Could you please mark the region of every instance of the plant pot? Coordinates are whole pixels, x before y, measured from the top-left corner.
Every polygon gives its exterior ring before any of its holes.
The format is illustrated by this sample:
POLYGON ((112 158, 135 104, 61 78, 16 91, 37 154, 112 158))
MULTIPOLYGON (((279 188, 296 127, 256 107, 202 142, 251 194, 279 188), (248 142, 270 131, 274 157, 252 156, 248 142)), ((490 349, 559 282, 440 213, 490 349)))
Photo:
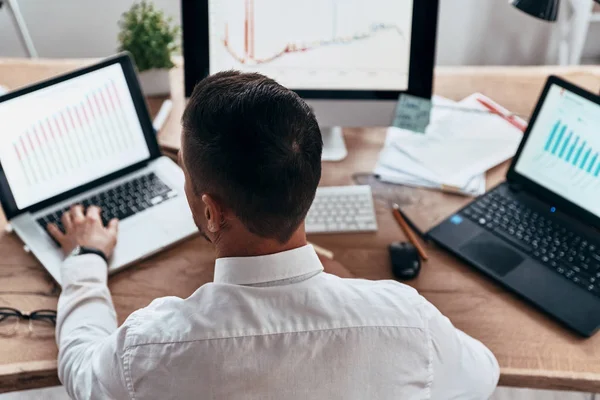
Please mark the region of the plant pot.
POLYGON ((171 91, 170 84, 170 69, 151 69, 146 71, 139 73, 139 79, 144 95, 148 96, 169 95, 171 91))

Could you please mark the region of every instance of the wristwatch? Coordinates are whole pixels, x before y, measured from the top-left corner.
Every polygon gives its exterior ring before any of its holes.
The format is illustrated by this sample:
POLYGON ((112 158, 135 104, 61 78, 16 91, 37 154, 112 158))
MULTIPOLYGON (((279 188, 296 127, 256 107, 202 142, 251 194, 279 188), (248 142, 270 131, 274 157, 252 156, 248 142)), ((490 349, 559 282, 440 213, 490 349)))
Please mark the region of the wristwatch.
POLYGON ((100 250, 93 248, 82 246, 76 246, 69 255, 68 257, 83 255, 88 254, 94 254, 100 256, 107 264, 108 262, 108 258, 104 252, 100 250))

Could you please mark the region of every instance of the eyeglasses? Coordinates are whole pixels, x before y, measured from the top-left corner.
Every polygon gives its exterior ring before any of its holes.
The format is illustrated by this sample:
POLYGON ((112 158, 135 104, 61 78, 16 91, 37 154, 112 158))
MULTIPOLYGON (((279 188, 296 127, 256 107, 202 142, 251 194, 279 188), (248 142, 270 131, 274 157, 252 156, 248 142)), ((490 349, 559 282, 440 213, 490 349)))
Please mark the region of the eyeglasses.
POLYGON ((54 335, 57 313, 53 310, 39 310, 28 313, 24 313, 16 309, 7 307, 0 307, 0 335, 5 336, 13 336, 18 330, 21 320, 25 320, 28 321, 28 327, 30 335, 37 337, 50 337, 54 335))

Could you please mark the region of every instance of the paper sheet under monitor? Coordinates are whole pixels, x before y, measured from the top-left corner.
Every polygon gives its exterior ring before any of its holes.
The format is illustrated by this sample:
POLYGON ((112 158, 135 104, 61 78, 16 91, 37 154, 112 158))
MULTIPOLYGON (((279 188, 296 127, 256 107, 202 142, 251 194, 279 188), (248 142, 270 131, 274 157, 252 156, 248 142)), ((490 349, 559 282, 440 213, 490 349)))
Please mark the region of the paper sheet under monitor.
MULTIPOLYGON (((493 167, 505 161, 514 155, 522 138, 522 132, 502 118, 494 114, 477 113, 449 112, 431 124, 425 135, 416 135, 410 140, 394 141, 393 145, 419 162, 444 180, 463 180, 484 172, 493 167)), ((473 95, 459 103, 461 107, 486 110, 476 99, 478 95, 473 95)))
POLYGON ((448 175, 442 177, 403 151, 399 150, 391 144, 398 140, 404 143, 411 142, 417 136, 410 131, 397 128, 389 128, 386 138, 386 144, 380 153, 377 165, 373 172, 380 177, 381 181, 397 184, 402 184, 410 186, 432 188, 440 189, 444 185, 450 185, 460 190, 463 194, 475 196, 484 193, 486 185, 485 173, 478 174, 468 177, 455 177, 448 175))

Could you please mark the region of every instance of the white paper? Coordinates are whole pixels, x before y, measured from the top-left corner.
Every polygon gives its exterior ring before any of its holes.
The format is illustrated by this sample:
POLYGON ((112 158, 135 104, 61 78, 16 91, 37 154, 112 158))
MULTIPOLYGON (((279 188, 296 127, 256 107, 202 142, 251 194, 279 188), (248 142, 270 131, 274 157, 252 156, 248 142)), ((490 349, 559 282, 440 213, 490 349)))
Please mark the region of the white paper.
POLYGON ((410 141, 416 136, 412 132, 398 128, 389 128, 386 138, 386 144, 380 154, 374 173, 379 176, 381 181, 397 184, 402 184, 415 187, 422 187, 439 189, 444 185, 450 185, 457 188, 461 188, 463 193, 469 195, 479 195, 485 193, 485 174, 480 174, 462 179, 455 179, 447 178, 445 182, 440 176, 409 155, 390 145, 397 140, 410 141))
MULTIPOLYGON (((417 160, 447 181, 460 181, 481 173, 505 161, 514 155, 522 138, 522 132, 504 119, 494 114, 486 113, 472 113, 456 111, 450 111, 433 121, 425 135, 416 135, 410 140, 398 140, 393 142, 393 146, 417 160)), ((486 110, 477 100, 477 93, 460 102, 459 106, 464 108, 486 110)))
MULTIPOLYGON (((440 188, 443 184, 463 189, 467 193, 466 188, 476 189, 468 191, 468 194, 481 194, 485 192, 485 175, 480 172, 468 175, 464 174, 440 173, 418 159, 408 151, 403 150, 403 146, 409 147, 422 146, 429 142, 436 142, 442 139, 438 137, 427 137, 408 130, 395 127, 389 127, 387 133, 384 148, 380 154, 375 174, 384 175, 388 182, 402 183, 414 186, 423 186, 440 188)), ((432 123, 436 123, 455 111, 451 108, 446 108, 442 106, 455 107, 457 102, 434 95, 434 105, 443 107, 434 108, 432 115, 432 123)))
POLYGON ((374 171, 382 181, 413 186, 440 189, 444 186, 450 186, 460 189, 464 194, 475 195, 484 194, 486 187, 486 171, 512 157, 516 151, 522 138, 522 132, 504 119, 489 112, 476 98, 483 97, 503 111, 507 110, 480 94, 475 94, 458 103, 437 96, 432 100, 435 106, 432 111, 431 120, 425 135, 394 127, 388 128, 385 145, 374 171), (467 110, 479 110, 484 112, 471 112, 467 110), (462 108, 467 111, 458 111, 456 107, 462 108))
POLYGON ((0 95, 2 95, 6 93, 8 93, 8 89, 1 85, 0 86, 0 95))
MULTIPOLYGON (((408 186, 425 188, 442 189, 442 184, 422 179, 384 166, 385 165, 378 164, 374 170, 374 174, 378 176, 381 181, 394 184, 400 184, 408 186)), ((485 193, 486 187, 486 183, 485 174, 481 174, 471 179, 466 187, 462 188, 461 193, 465 195, 476 196, 485 193)))
MULTIPOLYGON (((382 166, 395 171, 400 172, 408 176, 417 177, 423 180, 436 183, 441 185, 440 177, 420 163, 416 161, 406 154, 398 151, 390 146, 382 150, 379 156, 378 166, 382 166)), ((466 185, 467 181, 465 180, 464 184, 466 185)))

